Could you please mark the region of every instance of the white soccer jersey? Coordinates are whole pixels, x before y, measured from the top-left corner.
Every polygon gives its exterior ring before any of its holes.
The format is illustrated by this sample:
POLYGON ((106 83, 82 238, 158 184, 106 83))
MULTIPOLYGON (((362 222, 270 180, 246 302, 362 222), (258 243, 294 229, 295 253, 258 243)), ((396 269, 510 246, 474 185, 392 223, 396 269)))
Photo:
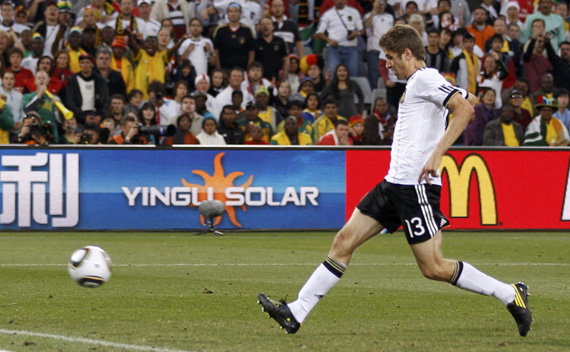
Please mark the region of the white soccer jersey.
MULTIPOLYGON (((400 101, 397 121, 394 132, 390 166, 386 180, 392 183, 404 185, 418 185, 418 179, 422 170, 445 131, 447 110, 446 106, 450 98, 459 91, 465 98, 468 94, 463 90, 449 84, 439 73, 436 69, 424 67, 416 71, 408 80, 405 91, 400 101)), ((441 185, 440 177, 430 177, 430 182, 434 185, 441 185)), ((424 178, 421 183, 426 183, 424 178)))

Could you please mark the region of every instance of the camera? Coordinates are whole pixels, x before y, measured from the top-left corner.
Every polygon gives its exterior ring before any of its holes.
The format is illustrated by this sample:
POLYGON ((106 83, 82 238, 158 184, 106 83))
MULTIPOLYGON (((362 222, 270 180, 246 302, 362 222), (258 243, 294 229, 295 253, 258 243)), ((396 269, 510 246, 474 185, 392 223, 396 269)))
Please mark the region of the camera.
POLYGON ((83 145, 91 144, 92 139, 92 135, 89 133, 84 132, 80 137, 78 144, 85 144, 83 145))
POLYGON ((146 126, 140 123, 137 126, 140 135, 141 134, 149 134, 161 136, 173 136, 176 132, 176 127, 173 125, 156 125, 146 126))

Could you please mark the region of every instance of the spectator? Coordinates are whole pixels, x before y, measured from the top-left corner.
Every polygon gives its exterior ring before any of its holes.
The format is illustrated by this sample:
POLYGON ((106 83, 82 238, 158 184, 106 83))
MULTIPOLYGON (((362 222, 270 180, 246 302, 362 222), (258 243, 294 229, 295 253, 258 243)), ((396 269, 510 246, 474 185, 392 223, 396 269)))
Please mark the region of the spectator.
POLYGON ((281 116, 287 116, 290 108, 290 100, 291 91, 289 81, 285 80, 279 83, 277 87, 277 94, 272 101, 272 105, 281 116))
MULTIPOLYGON (((451 31, 455 31, 460 27, 457 25, 457 21, 453 14, 449 12, 440 12, 437 18, 438 18, 439 28, 440 30, 447 29, 451 31)), ((438 29, 435 25, 433 29, 438 29)))
MULTIPOLYGON (((110 96, 117 94, 122 95, 126 99, 127 95, 126 86, 122 75, 118 72, 110 68, 111 64, 112 56, 112 51, 107 47, 101 47, 97 50, 96 59, 96 72, 104 78, 106 82, 110 96)), ((122 4, 123 3, 127 3, 132 0, 123 0, 122 4)))
POLYGON ((303 119, 311 123, 311 124, 320 117, 322 113, 320 109, 320 99, 318 95, 314 93, 310 93, 312 94, 308 94, 304 101, 305 101, 305 109, 302 115, 303 119))
MULTIPOLYGON (((156 108, 153 104, 149 102, 145 102, 142 106, 138 115, 138 121, 144 126, 157 126, 156 112, 156 108)), ((149 144, 158 145, 160 137, 159 135, 151 134, 146 134, 145 136, 148 140, 149 144)))
POLYGON ((206 98, 205 102, 205 106, 208 112, 217 120, 216 116, 219 116, 219 108, 214 97, 208 93, 210 89, 210 80, 208 76, 203 74, 196 77, 195 82, 196 92, 200 92, 204 94, 206 98))
POLYGON ((564 125, 556 118, 552 116, 558 107, 555 98, 548 98, 544 96, 538 96, 535 108, 540 114, 532 120, 525 133, 524 146, 567 146, 570 139, 568 131, 564 125))
POLYGON ((523 99, 524 98, 522 92, 516 89, 513 89, 509 98, 508 102, 513 109, 513 121, 519 123, 522 127, 524 132, 530 123, 532 118, 530 112, 522 107, 523 99))
POLYGON ((127 94, 132 91, 135 87, 135 72, 134 68, 132 64, 128 59, 124 57, 126 50, 126 44, 124 38, 115 38, 111 44, 112 56, 110 65, 110 69, 116 71, 120 73, 124 83, 126 90, 127 94))
POLYGON ((30 28, 28 26, 18 23, 14 21, 15 7, 15 3, 11 0, 7 0, 2 2, 0 8, 2 20, 0 23, 0 30, 4 30, 4 31, 8 32, 12 29, 19 37, 23 31, 30 28))
POLYGON ((255 36, 251 28, 240 25, 240 19, 242 8, 238 3, 233 2, 227 7, 227 12, 229 23, 216 28, 213 37, 216 61, 215 68, 231 69, 237 66, 245 70, 247 66, 254 61, 255 53, 255 36))
POLYGON ((172 21, 174 34, 173 36, 177 41, 187 33, 187 24, 190 24, 192 18, 194 18, 194 12, 193 7, 187 1, 171 0, 158 0, 153 4, 150 16, 152 20, 154 20, 160 23, 165 19, 169 19, 172 21))
POLYGON ((14 121, 11 109, 4 98, 0 98, 0 144, 10 144, 10 132, 14 127, 14 121))
MULTIPOLYGON (((95 56, 97 47, 101 43, 97 43, 101 35, 99 33, 99 28, 88 26, 83 29, 82 36, 82 42, 81 46, 84 51, 92 56, 95 56)), ((115 35, 114 34, 111 28, 111 34, 115 35)))
POLYGON ((203 119, 202 126, 202 132, 196 136, 202 145, 226 145, 224 137, 220 135, 217 131, 217 125, 216 121, 213 117, 209 117, 203 119))
POLYGON ((499 17, 497 11, 494 6, 494 0, 482 0, 482 2, 480 6, 485 9, 488 15, 487 23, 491 24, 493 23, 495 19, 499 17))
POLYGON ((364 26, 368 38, 367 43, 367 53, 366 58, 368 70, 368 77, 371 87, 376 88, 378 84, 379 71, 378 66, 378 60, 380 52, 379 40, 394 24, 394 16, 391 14, 386 12, 387 2, 384 0, 374 0, 372 11, 366 14, 364 18, 364 26))
POLYGON ((559 89, 554 86, 554 79, 552 73, 545 73, 541 78, 540 82, 540 86, 530 97, 532 102, 536 105, 539 96, 543 96, 549 98, 554 98, 558 93, 559 89))
POLYGON ((162 51, 158 51, 158 42, 156 37, 148 36, 143 43, 143 51, 139 46, 135 37, 132 33, 128 44, 132 48, 133 60, 138 65, 135 70, 135 87, 143 92, 143 99, 148 99, 147 91, 149 83, 155 80, 164 83, 165 81, 166 67, 170 62, 172 56, 186 38, 186 35, 180 40, 170 49, 162 51))
POLYGON ((335 6, 322 14, 320 18, 316 36, 315 38, 323 40, 327 42, 327 69, 334 73, 338 64, 343 63, 348 67, 348 71, 354 74, 358 73, 358 50, 357 46, 358 42, 357 38, 363 34, 363 27, 360 13, 354 8, 346 5, 346 0, 334 0, 335 6))
POLYGON ((527 80, 523 79, 518 79, 515 83, 515 84, 513 88, 514 90, 518 90, 522 95, 523 96, 523 100, 521 106, 523 108, 529 112, 531 117, 535 117, 535 113, 533 103, 530 96, 530 86, 527 80))
POLYGON ((125 114, 124 111, 125 101, 123 96, 119 94, 113 94, 111 97, 110 111, 111 117, 115 120, 118 125, 125 114))
POLYGON ((255 101, 255 95, 263 86, 268 92, 272 91, 272 83, 268 79, 264 78, 264 66, 260 62, 254 61, 248 66, 247 73, 245 80, 241 84, 241 91, 243 92, 244 96, 243 106, 251 101, 255 101))
POLYGON ((353 145, 353 142, 351 138, 349 138, 349 123, 345 120, 337 120, 334 125, 334 129, 327 133, 318 141, 317 145, 353 145))
POLYGON ((277 125, 283 121, 283 116, 273 107, 269 105, 270 96, 268 90, 264 87, 262 85, 256 94, 256 106, 258 110, 257 115, 261 120, 270 124, 273 130, 275 130, 277 125))
POLYGON ((189 91, 187 83, 184 81, 177 81, 175 84, 173 89, 174 95, 173 99, 169 99, 167 104, 165 103, 161 108, 161 115, 168 120, 180 114, 181 108, 182 99, 187 96, 189 91))
POLYGON ((25 82, 31 78, 33 81, 34 76, 33 72, 21 66, 21 64, 24 57, 24 52, 20 49, 15 47, 9 50, 9 61, 11 66, 6 70, 14 72, 15 83, 14 88, 19 92, 24 92, 25 82))
POLYGON ((556 118, 565 126, 567 130, 570 130, 570 110, 568 110, 568 106, 570 97, 570 92, 565 89, 561 89, 558 93, 556 97, 558 104, 558 110, 552 115, 556 118))
MULTIPOLYGON (((203 29, 201 21, 197 18, 193 18, 190 22, 190 37, 184 41, 178 51, 181 58, 190 60, 195 70, 195 75, 207 74, 208 63, 210 58, 214 58, 215 55, 213 42, 208 38, 202 36, 203 29)), ((210 63, 215 64, 215 61, 210 63)))
POLYGON ((440 42, 440 33, 437 29, 433 29, 428 32, 428 46, 425 47, 426 53, 426 66, 436 68, 441 74, 449 72, 449 65, 450 67, 449 57, 447 51, 442 50, 439 46, 440 42))
POLYGON ((525 74, 525 77, 528 81, 530 85, 530 92, 533 94, 540 88, 541 80, 548 72, 552 71, 553 67, 546 57, 542 55, 545 47, 545 41, 544 36, 541 35, 535 39, 531 39, 529 44, 527 47, 523 56, 523 66, 525 74))
POLYGON ((139 107, 141 106, 142 102, 142 97, 143 95, 141 91, 137 89, 132 89, 128 94, 128 102, 129 102, 125 107, 125 114, 132 113, 138 116, 139 114, 139 107))
POLYGON ((104 117, 109 115, 110 96, 105 79, 93 71, 93 59, 89 54, 85 54, 80 57, 81 72, 69 77, 69 82, 65 99, 65 106, 73 112, 77 119, 78 123, 82 124, 86 123, 84 111, 95 111, 98 117, 104 117))
MULTIPOLYGON (((199 115, 196 111, 196 107, 193 95, 187 95, 182 99, 181 108, 181 115, 187 115, 191 120, 191 124, 190 129, 194 136, 197 136, 202 130, 202 126, 203 116, 199 115)), ((172 119, 170 121, 168 124, 173 124, 178 127, 178 118, 181 116, 175 116, 176 120, 172 119)))
POLYGON ((457 86, 466 90, 472 94, 477 94, 477 76, 480 70, 480 59, 474 54, 473 50, 475 41, 473 36, 470 34, 466 34, 463 38, 463 52, 454 58, 450 67, 450 72, 456 76, 457 82, 457 86))
POLYGON ((320 93, 324 88, 330 79, 331 73, 332 71, 328 70, 328 78, 325 78, 322 73, 323 68, 324 64, 323 60, 321 56, 316 54, 310 54, 310 55, 303 57, 300 62, 300 68, 302 72, 306 77, 302 79, 300 85, 306 78, 310 78, 314 86, 314 93, 320 93))
MULTIPOLYGON (((519 33, 524 29, 524 24, 519 17, 520 13, 520 6, 518 2, 510 0, 512 1, 504 1, 502 6, 500 15, 504 16, 508 27, 512 24, 517 26, 519 33)), ((512 39, 519 39, 519 35, 515 36, 511 36, 512 39)))
POLYGON ((211 95, 212 97, 216 98, 219 93, 224 90, 227 86, 227 78, 223 70, 219 69, 214 69, 211 74, 211 83, 210 88, 207 93, 211 95))
POLYGON ((235 67, 230 71, 229 76, 229 85, 222 91, 216 96, 215 101, 218 107, 227 105, 232 104, 232 95, 234 91, 241 91, 242 83, 244 80, 244 72, 240 67, 235 67))
POLYGON ((245 144, 250 145, 266 145, 270 144, 264 139, 263 127, 256 125, 252 125, 248 127, 248 131, 250 138, 249 140, 245 142, 245 144))
POLYGON ((507 103, 502 106, 501 110, 500 118, 488 122, 484 127, 483 142, 483 146, 504 146, 513 147, 522 146, 524 139, 524 131, 521 125, 514 121, 513 120, 513 107, 507 103))
MULTIPOLYGON (((423 16, 419 14, 415 13, 415 14, 410 15, 408 24, 411 26, 419 33, 422 40, 423 45, 426 46, 428 45, 428 41, 427 34, 425 30, 425 21, 423 16)), ((413 3, 415 2, 411 1, 407 4, 413 3)))
POLYGON ((71 72, 76 73, 80 72, 79 60, 79 56, 87 52, 81 48, 82 36, 82 30, 78 27, 72 27, 69 31, 68 36, 67 34, 68 43, 67 47, 69 55, 69 65, 71 72))
POLYGON ((560 56, 558 56, 547 40, 545 44, 548 59, 552 66, 552 71, 556 73, 554 80, 554 85, 558 88, 562 88, 566 89, 570 91, 570 42, 566 41, 562 42, 559 46, 560 50, 560 56))
MULTIPOLYGON (((243 97, 243 93, 241 90, 237 90, 233 92, 232 93, 231 103, 234 109, 234 110, 238 116, 238 121, 240 120, 242 116, 241 116, 245 111, 242 106, 243 106, 243 101, 244 101, 243 97)), ((245 119, 245 115, 243 118, 245 119)))
POLYGON ((361 115, 355 115, 350 118, 349 123, 349 137, 351 140, 353 145, 363 145, 364 129, 364 120, 361 115))
POLYGON ((199 115, 203 116, 204 119, 208 118, 212 118, 216 119, 212 113, 207 109, 207 105, 206 105, 208 98, 207 94, 202 91, 196 90, 192 95, 194 98, 196 107, 196 111, 199 115))
POLYGON ((33 29, 33 33, 38 33, 45 39, 43 51, 43 55, 52 56, 52 47, 55 42, 57 34, 60 28, 60 26, 58 22, 59 18, 59 9, 56 0, 49 0, 45 2, 45 10, 43 11, 44 17, 44 21, 34 22, 36 24, 33 29))
MULTIPOLYGON (((286 80, 287 80, 289 84, 289 88, 291 92, 297 92, 301 81, 304 76, 301 72, 299 65, 300 61, 298 57, 294 54, 289 54, 288 59, 289 63, 289 67, 286 80)), ((280 1, 282 0, 277 0, 280 1)))
POLYGON ((509 73, 499 55, 495 52, 492 52, 484 58, 484 62, 483 69, 480 73, 478 78, 479 88, 481 89, 492 88, 496 95, 495 100, 495 109, 499 109, 502 105, 502 99, 501 97, 503 80, 507 77, 509 73))
POLYGON ((313 141, 317 142, 327 133, 334 129, 335 123, 338 120, 347 120, 343 117, 338 115, 338 110, 337 105, 335 100, 329 99, 324 102, 324 106, 323 115, 318 118, 312 125, 313 129, 313 141))
POLYGON ((116 145, 141 144, 147 144, 147 139, 139 134, 137 118, 131 115, 127 115, 122 118, 120 122, 120 127, 121 133, 116 135, 110 140, 109 144, 116 145))
MULTIPOLYGON (((50 144, 50 142, 54 140, 52 135, 49 133, 43 133, 42 129, 34 128, 30 127, 33 125, 40 126, 44 126, 41 117, 37 112, 33 111, 29 111, 23 120, 22 128, 17 138, 17 143, 22 143, 28 145, 33 145, 46 146, 50 144)), ((53 126, 49 124, 47 126, 53 126)), ((5 109, 7 111, 9 110, 5 109)))
POLYGON ((55 56, 55 66, 51 77, 62 83, 64 87, 67 85, 67 78, 74 74, 69 68, 69 63, 70 59, 69 54, 67 50, 62 50, 57 52, 55 56))
POLYGON ((297 119, 293 116, 288 116, 284 122, 284 127, 282 131, 275 134, 271 139, 270 144, 275 145, 312 145, 312 140, 309 134, 303 133, 299 131, 299 127, 297 119))
POLYGON ((495 35, 488 40, 485 45, 485 52, 492 50, 502 55, 501 57, 510 73, 509 78, 504 81, 503 89, 508 89, 512 87, 517 76, 522 75, 521 57, 522 59, 522 49, 516 37, 512 39, 507 33, 507 25, 504 18, 498 18, 494 20, 493 29, 494 27, 495 35), (495 46, 492 45, 492 41, 496 41, 495 46))
POLYGON ((63 128, 64 134, 60 136, 59 141, 58 139, 58 144, 78 144, 81 135, 77 133, 77 121, 74 116, 70 119, 64 119, 62 126, 63 128))
MULTIPOLYGON (((287 116, 291 116, 295 117, 298 124, 298 130, 300 133, 304 133, 311 137, 311 140, 313 134, 312 121, 308 121, 303 118, 303 114, 304 102, 297 100, 291 101, 291 106, 287 115, 287 116)), ((277 132, 280 132, 284 130, 285 121, 282 121, 277 128, 277 132)))
POLYGON ((147 38, 150 35, 156 35, 161 27, 160 22, 155 20, 151 18, 152 4, 151 0, 140 0, 138 3, 138 15, 139 13, 138 21, 141 25, 140 31, 141 31, 143 40, 147 38))
POLYGON ((245 143, 244 134, 241 128, 236 124, 236 120, 237 116, 234 109, 232 105, 225 105, 222 109, 220 116, 219 123, 219 127, 218 132, 225 138, 226 144, 231 145, 239 145, 245 143))
POLYGON ((288 50, 285 41, 281 38, 273 35, 274 27, 273 22, 270 18, 266 17, 261 19, 260 24, 260 36, 257 38, 255 48, 255 61, 262 63, 264 73, 263 77, 271 81, 286 80, 289 70, 288 50))
POLYGON ((364 121, 364 128, 363 145, 372 145, 391 144, 393 130, 393 126, 395 123, 395 119, 389 111, 387 101, 383 98, 377 98, 374 103, 374 107, 373 111, 364 121))
POLYGON ((525 27, 522 33, 521 42, 526 42, 531 36, 533 34, 531 30, 535 19, 543 19, 545 26, 545 31, 548 35, 553 48, 557 52, 559 43, 562 43, 565 39, 564 20, 559 15, 552 13, 553 5, 551 0, 540 0, 538 4, 538 11, 536 11, 527 17, 525 21, 525 27))
POLYGON ((297 57, 303 57, 304 55, 303 43, 297 24, 289 19, 285 14, 285 8, 283 0, 272 0, 270 6, 271 18, 274 24, 274 35, 283 39, 287 43, 289 53, 294 53, 296 50, 297 57))
POLYGON ((23 97, 22 93, 15 90, 14 86, 15 82, 14 73, 10 71, 6 71, 2 77, 2 86, 0 86, 0 99, 5 102, 10 109, 12 113, 14 126, 11 132, 15 135, 20 128, 21 128, 22 122, 24 116, 22 104, 23 97))
MULTIPOLYGON (((22 102, 24 113, 27 114, 34 111, 41 119, 40 123, 50 122, 53 127, 53 134, 54 140, 58 140, 59 136, 58 130, 60 126, 58 121, 60 120, 56 107, 52 99, 47 97, 45 93, 48 87, 49 77, 47 73, 43 71, 39 71, 35 76, 35 84, 36 90, 23 96, 22 102)), ((58 99, 55 95, 53 99, 58 99)), ((66 104, 68 108, 70 107, 66 104)))
POLYGON ((192 91, 196 89, 196 79, 197 77, 195 69, 191 62, 187 58, 182 60, 181 64, 178 65, 170 77, 169 82, 185 81, 188 87, 189 91, 192 91))
POLYGON ((344 117, 357 115, 364 110, 364 96, 358 84, 349 79, 349 71, 347 66, 343 64, 339 64, 331 81, 324 89, 321 94, 322 99, 325 100, 329 98, 337 101, 338 114, 344 117), (358 105, 354 103, 356 98, 358 99, 358 105))
POLYGON ((89 144, 94 145, 107 144, 110 139, 109 137, 110 131, 106 128, 102 128, 98 125, 89 123, 84 126, 82 135, 80 137, 79 144, 89 144))
MULTIPOLYGON (((53 75, 53 59, 48 56, 42 56, 37 63, 37 67, 36 72, 43 71, 47 73, 50 78, 48 85, 48 90, 53 94, 59 94, 63 87, 63 83, 53 75)), ((35 81, 33 77, 25 81, 25 91, 30 92, 35 91, 35 81)))
POLYGON ((238 122, 239 127, 241 128, 244 134, 246 143, 253 140, 254 134, 254 129, 252 129, 252 126, 259 126, 262 131, 262 139, 265 143, 263 144, 269 144, 270 139, 273 135, 274 131, 271 124, 261 119, 258 115, 259 111, 255 103, 251 102, 247 104, 245 112, 246 119, 238 122))
POLYGON ((495 102, 496 94, 494 90, 490 88, 483 90, 481 102, 474 107, 475 112, 474 121, 470 122, 467 126, 464 133, 464 141, 465 145, 474 146, 480 146, 483 142, 483 135, 485 126, 488 122, 497 118, 497 114, 495 110, 495 102))
POLYGON ((485 50, 485 44, 487 40, 495 34, 492 26, 487 23, 487 13, 486 9, 480 6, 474 9, 473 14, 473 23, 466 27, 467 31, 474 37, 475 43, 481 50, 485 50))

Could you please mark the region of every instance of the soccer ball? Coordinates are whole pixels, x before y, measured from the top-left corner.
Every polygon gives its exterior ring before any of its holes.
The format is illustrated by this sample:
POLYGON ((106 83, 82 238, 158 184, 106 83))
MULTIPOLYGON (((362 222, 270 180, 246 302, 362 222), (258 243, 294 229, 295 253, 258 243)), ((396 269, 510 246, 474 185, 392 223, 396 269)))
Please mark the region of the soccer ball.
POLYGON ((111 278, 111 271, 112 263, 108 254, 99 246, 87 246, 73 251, 68 264, 68 271, 72 279, 81 286, 91 288, 100 286, 111 278))

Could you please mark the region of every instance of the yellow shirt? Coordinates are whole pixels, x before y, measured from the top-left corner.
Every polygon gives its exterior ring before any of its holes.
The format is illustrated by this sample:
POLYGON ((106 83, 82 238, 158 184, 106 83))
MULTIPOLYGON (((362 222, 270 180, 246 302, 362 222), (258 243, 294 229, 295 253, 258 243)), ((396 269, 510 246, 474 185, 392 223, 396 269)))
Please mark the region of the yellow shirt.
POLYGON ((165 84, 165 68, 169 61, 167 51, 158 51, 152 56, 148 55, 145 50, 140 49, 137 55, 133 56, 133 61, 137 63, 137 66, 135 70, 135 87, 143 92, 143 100, 148 100, 148 86, 154 79, 165 84))
POLYGON ((525 97, 522 104, 521 105, 522 108, 525 109, 530 112, 531 117, 534 117, 535 115, 532 103, 529 97, 525 97))
POLYGON ((546 129, 546 137, 545 139, 548 144, 552 146, 556 145, 558 138, 558 134, 552 122, 552 120, 550 120, 547 124, 545 121, 546 129))
POLYGON ((504 138, 505 145, 511 147, 520 146, 518 139, 516 137, 513 124, 507 124, 503 123, 501 124, 504 138))
POLYGON ((81 71, 79 63, 79 56, 87 53, 83 49, 79 48, 79 50, 75 50, 73 49, 68 45, 70 61, 69 64, 70 69, 73 73, 77 73, 81 71))
POLYGON ((126 86, 126 92, 128 93, 135 88, 135 81, 134 70, 132 65, 129 60, 123 57, 120 62, 121 62, 120 69, 117 62, 113 55, 110 68, 121 73, 126 86))

